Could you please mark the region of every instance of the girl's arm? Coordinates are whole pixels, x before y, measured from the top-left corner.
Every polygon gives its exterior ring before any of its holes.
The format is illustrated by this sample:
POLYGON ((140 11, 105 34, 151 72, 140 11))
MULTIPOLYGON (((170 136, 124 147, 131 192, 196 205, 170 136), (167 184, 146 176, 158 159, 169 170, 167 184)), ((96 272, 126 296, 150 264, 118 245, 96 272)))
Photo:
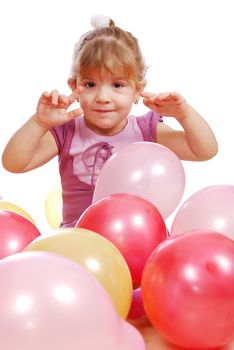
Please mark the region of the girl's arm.
POLYGON ((57 90, 53 90, 50 95, 48 92, 43 93, 38 103, 37 110, 35 114, 12 136, 5 149, 2 156, 2 162, 5 169, 15 173, 19 173, 28 171, 38 167, 44 164, 54 157, 58 152, 57 144, 53 136, 49 130, 52 127, 63 124, 83 113, 82 109, 78 109, 68 112, 67 109, 78 97, 79 90, 77 88, 70 96, 60 95, 57 90))
POLYGON ((35 168, 39 167, 47 162, 55 156, 58 152, 57 145, 53 136, 50 131, 47 131, 39 126, 35 120, 36 116, 34 115, 13 135, 6 146, 2 156, 2 163, 5 169, 11 172, 15 173, 19 173, 26 172, 35 168))
POLYGON ((182 160, 187 160, 200 161, 207 160, 215 156, 218 150, 218 147, 216 139, 209 125, 197 111, 185 101, 183 97, 176 93, 166 93, 160 94, 142 93, 143 101, 146 106, 164 116, 173 117, 178 121, 184 130, 183 131, 175 130, 163 123, 160 123, 157 127, 157 142, 167 147, 177 154, 178 157, 182 160))

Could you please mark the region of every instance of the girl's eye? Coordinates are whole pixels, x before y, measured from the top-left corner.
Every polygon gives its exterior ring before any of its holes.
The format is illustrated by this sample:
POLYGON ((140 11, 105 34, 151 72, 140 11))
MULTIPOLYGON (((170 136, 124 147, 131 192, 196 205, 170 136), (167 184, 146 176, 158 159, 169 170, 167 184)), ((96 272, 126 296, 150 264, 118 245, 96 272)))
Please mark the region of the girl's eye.
POLYGON ((113 82, 113 87, 116 88, 120 88, 124 87, 124 84, 119 82, 115 82, 114 84, 113 82))
POLYGON ((96 85, 95 84, 94 82, 86 82, 84 85, 85 86, 83 87, 92 88, 96 85))

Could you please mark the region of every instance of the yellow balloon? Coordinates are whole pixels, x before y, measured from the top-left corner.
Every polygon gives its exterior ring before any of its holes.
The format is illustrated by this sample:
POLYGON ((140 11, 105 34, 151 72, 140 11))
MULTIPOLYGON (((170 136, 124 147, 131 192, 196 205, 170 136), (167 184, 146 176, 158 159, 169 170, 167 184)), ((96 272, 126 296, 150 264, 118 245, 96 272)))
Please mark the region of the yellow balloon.
POLYGON ((31 216, 24 210, 20 207, 10 202, 4 200, 0 200, 0 210, 6 210, 17 213, 18 214, 24 217, 35 225, 35 223, 31 216))
POLYGON ((90 271, 108 293, 119 315, 123 318, 127 317, 131 305, 132 297, 132 281, 128 265, 120 252, 111 242, 102 236, 88 230, 80 228, 71 228, 67 229, 61 229, 50 235, 46 236, 41 236, 27 246, 23 251, 45 251, 59 254, 71 259, 90 271))
POLYGON ((62 220, 62 192, 60 188, 55 188, 57 189, 52 190, 48 195, 45 202, 45 210, 46 218, 50 226, 55 229, 59 228, 60 224, 62 220))

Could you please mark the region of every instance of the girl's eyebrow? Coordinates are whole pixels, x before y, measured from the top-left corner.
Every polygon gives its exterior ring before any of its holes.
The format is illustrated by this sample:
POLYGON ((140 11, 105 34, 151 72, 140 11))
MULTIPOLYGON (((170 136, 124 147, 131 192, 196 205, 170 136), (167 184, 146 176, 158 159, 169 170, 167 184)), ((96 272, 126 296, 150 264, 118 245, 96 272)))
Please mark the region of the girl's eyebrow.
POLYGON ((90 77, 87 76, 86 78, 85 76, 79 79, 82 81, 83 80, 94 80, 94 78, 90 77))
POLYGON ((122 76, 118 75, 114 75, 113 73, 112 78, 115 79, 123 79, 121 80, 127 79, 126 75, 120 75, 122 76))
MULTIPOLYGON (((109 78, 109 80, 114 81, 119 80, 124 81, 128 81, 128 78, 126 76, 110 75, 109 78)), ((89 76, 84 76, 80 78, 80 81, 89 80, 93 80, 91 81, 95 80, 95 77, 89 76)), ((108 79, 108 76, 105 78, 108 79)))
POLYGON ((127 81, 127 78, 125 77, 116 77, 112 79, 115 80, 121 80, 124 81, 122 80, 127 81))

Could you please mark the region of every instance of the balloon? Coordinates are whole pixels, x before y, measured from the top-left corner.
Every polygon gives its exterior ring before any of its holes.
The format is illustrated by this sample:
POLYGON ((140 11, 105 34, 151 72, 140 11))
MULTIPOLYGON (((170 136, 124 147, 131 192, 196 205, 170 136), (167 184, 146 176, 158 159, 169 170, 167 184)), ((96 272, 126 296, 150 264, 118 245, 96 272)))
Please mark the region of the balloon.
POLYGON ((59 254, 71 259, 84 267, 92 273, 94 277, 98 280, 110 296, 117 311, 121 317, 126 318, 130 308, 132 297, 132 282, 130 272, 127 264, 123 257, 116 247, 107 239, 91 231, 79 228, 75 228, 71 229, 60 229, 54 234, 47 236, 43 236, 39 239, 37 239, 29 244, 24 251, 46 251, 59 254))
POLYGON ((142 272, 147 259, 156 246, 167 237, 167 230, 163 219, 156 207, 148 201, 142 198, 133 195, 125 194, 114 194, 104 198, 90 206, 82 215, 77 222, 76 227, 82 227, 98 233, 108 239, 117 247, 124 257, 130 270, 133 282, 134 288, 137 288, 140 284, 142 272))
POLYGON ((135 328, 130 329, 128 324, 118 316, 112 303, 107 293, 90 273, 81 266, 66 258, 53 253, 39 252, 23 252, 4 259, 0 263, 0 278, 1 282, 0 295, 0 329, 1 349, 8 350, 49 350, 53 349, 60 350, 75 350, 79 349, 92 350, 109 350, 130 349, 145 350, 143 338, 135 328))
POLYGON ((119 338, 119 343, 118 347, 115 348, 115 350, 130 350, 134 349, 141 350, 146 350, 145 343, 143 339, 144 338, 139 338, 140 333, 136 335, 136 328, 132 326, 132 325, 125 321, 125 327, 121 327, 122 333, 123 334, 119 334, 120 340, 119 338))
POLYGON ((20 252, 33 240, 40 235, 39 231, 33 223, 28 220, 24 217, 14 212, 9 211, 5 210, 0 210, 0 259, 1 259, 15 253, 20 252))
POLYGON ((56 188, 50 192, 47 197, 45 203, 45 210, 46 218, 50 226, 55 229, 59 228, 60 224, 62 220, 62 192, 61 188, 56 188))
POLYGON ((184 191, 185 183, 185 176, 183 167, 181 162, 174 152, 163 146, 156 143, 148 142, 135 142, 124 147, 119 151, 111 156, 104 165, 98 177, 94 192, 93 203, 108 195, 116 193, 126 193, 136 195, 148 200, 156 206, 165 219, 175 210, 181 199, 184 191))
POLYGON ((234 340, 234 241, 224 235, 210 231, 195 231, 188 234, 180 235, 168 239, 157 247, 151 255, 147 262, 143 273, 142 284, 142 296, 146 314, 152 324, 167 340, 184 348, 193 349, 211 349, 223 346, 234 340))
POLYGON ((23 209, 20 207, 10 202, 4 200, 0 200, 0 210, 6 210, 11 211, 23 216, 24 217, 30 221, 35 225, 35 223, 31 216, 23 209))
POLYGON ((128 315, 127 319, 133 320, 138 319, 144 316, 145 316, 145 312, 143 303, 142 299, 142 295, 141 288, 136 288, 138 289, 133 290, 132 302, 128 315))
POLYGON ((195 193, 182 204, 174 218, 171 229, 171 235, 174 235, 200 229, 211 230, 222 233, 234 239, 234 186, 226 185, 216 185, 207 187, 195 193))

